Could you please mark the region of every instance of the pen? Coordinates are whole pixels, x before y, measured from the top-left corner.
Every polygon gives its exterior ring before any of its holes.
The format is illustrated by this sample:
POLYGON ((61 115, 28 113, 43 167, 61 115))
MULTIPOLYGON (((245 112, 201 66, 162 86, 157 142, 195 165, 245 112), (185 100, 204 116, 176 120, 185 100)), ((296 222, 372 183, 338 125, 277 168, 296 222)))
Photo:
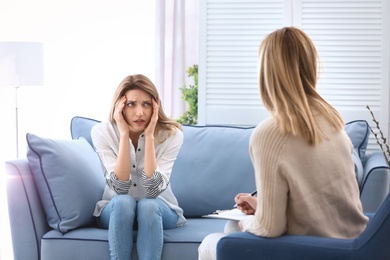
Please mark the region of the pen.
MULTIPOLYGON (((250 195, 252 196, 256 196, 257 194, 257 190, 253 191, 250 195)), ((237 206, 237 204, 235 204, 234 207, 235 209, 237 206)))

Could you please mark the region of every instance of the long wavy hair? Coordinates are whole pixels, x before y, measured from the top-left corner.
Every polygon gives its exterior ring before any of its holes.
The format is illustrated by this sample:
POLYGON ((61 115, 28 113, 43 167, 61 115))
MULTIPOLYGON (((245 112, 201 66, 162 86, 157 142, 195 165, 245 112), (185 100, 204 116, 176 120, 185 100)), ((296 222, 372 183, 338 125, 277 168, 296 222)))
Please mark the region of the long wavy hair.
POLYGON ((313 110, 321 113, 332 126, 337 130, 342 129, 344 122, 339 113, 328 103, 320 96, 316 89, 317 79, 317 66, 319 62, 319 57, 316 49, 313 43, 306 33, 299 29, 292 27, 284 27, 268 35, 262 42, 259 48, 259 88, 262 101, 267 110, 275 117, 281 130, 285 133, 301 136, 308 141, 312 146, 320 143, 324 137, 313 114, 313 110))
MULTIPOLYGON (((116 90, 112 99, 111 107, 109 117, 109 121, 114 124, 116 124, 114 117, 115 105, 125 94, 128 90, 132 90, 137 89, 144 91, 151 95, 154 100, 158 100, 159 96, 158 92, 155 86, 151 80, 147 77, 141 74, 136 74, 134 75, 130 75, 124 78, 119 85, 116 90)), ((170 135, 174 132, 175 128, 182 129, 182 125, 167 116, 164 111, 160 101, 160 105, 158 115, 158 119, 155 130, 154 134, 157 140, 158 135, 159 131, 163 129, 168 130, 170 135)))

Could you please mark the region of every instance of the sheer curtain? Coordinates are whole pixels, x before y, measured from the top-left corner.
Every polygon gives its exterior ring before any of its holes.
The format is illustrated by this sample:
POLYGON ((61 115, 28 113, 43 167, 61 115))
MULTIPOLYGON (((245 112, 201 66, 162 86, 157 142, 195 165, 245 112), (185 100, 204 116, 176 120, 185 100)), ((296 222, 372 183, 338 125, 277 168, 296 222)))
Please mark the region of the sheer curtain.
POLYGON ((160 94, 164 110, 169 117, 178 118, 186 109, 186 102, 181 99, 181 93, 180 88, 185 84, 193 84, 192 79, 189 79, 186 73, 187 68, 198 63, 199 57, 199 0, 156 0, 156 61, 155 84, 160 94))

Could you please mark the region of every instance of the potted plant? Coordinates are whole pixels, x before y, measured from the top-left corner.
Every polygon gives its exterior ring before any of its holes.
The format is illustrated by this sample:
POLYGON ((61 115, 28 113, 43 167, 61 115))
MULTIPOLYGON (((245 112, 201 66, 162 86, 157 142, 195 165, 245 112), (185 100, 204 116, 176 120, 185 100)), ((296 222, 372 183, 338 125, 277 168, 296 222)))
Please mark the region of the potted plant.
POLYGON ((189 107, 189 109, 183 113, 183 115, 176 121, 182 124, 188 124, 192 125, 197 124, 198 112, 198 65, 192 65, 194 66, 188 68, 187 71, 188 77, 192 77, 194 82, 194 85, 189 84, 189 86, 183 85, 180 89, 182 93, 182 99, 188 103, 189 107))

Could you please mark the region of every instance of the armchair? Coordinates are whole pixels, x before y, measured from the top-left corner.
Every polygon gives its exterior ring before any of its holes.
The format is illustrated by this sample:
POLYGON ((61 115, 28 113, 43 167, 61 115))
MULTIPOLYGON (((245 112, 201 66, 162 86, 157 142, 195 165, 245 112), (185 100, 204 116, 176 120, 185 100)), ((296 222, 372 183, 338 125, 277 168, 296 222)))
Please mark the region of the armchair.
POLYGON ((390 195, 388 195, 375 214, 368 214, 370 219, 364 232, 358 237, 354 239, 338 239, 308 236, 286 235, 276 238, 269 238, 259 237, 246 232, 232 233, 221 239, 217 245, 217 259, 221 260, 238 259, 244 259, 248 260, 255 259, 265 259, 269 260, 290 259, 343 260, 347 259, 354 260, 363 260, 370 259, 381 260, 390 259, 390 249, 389 245, 390 231, 390 195))

